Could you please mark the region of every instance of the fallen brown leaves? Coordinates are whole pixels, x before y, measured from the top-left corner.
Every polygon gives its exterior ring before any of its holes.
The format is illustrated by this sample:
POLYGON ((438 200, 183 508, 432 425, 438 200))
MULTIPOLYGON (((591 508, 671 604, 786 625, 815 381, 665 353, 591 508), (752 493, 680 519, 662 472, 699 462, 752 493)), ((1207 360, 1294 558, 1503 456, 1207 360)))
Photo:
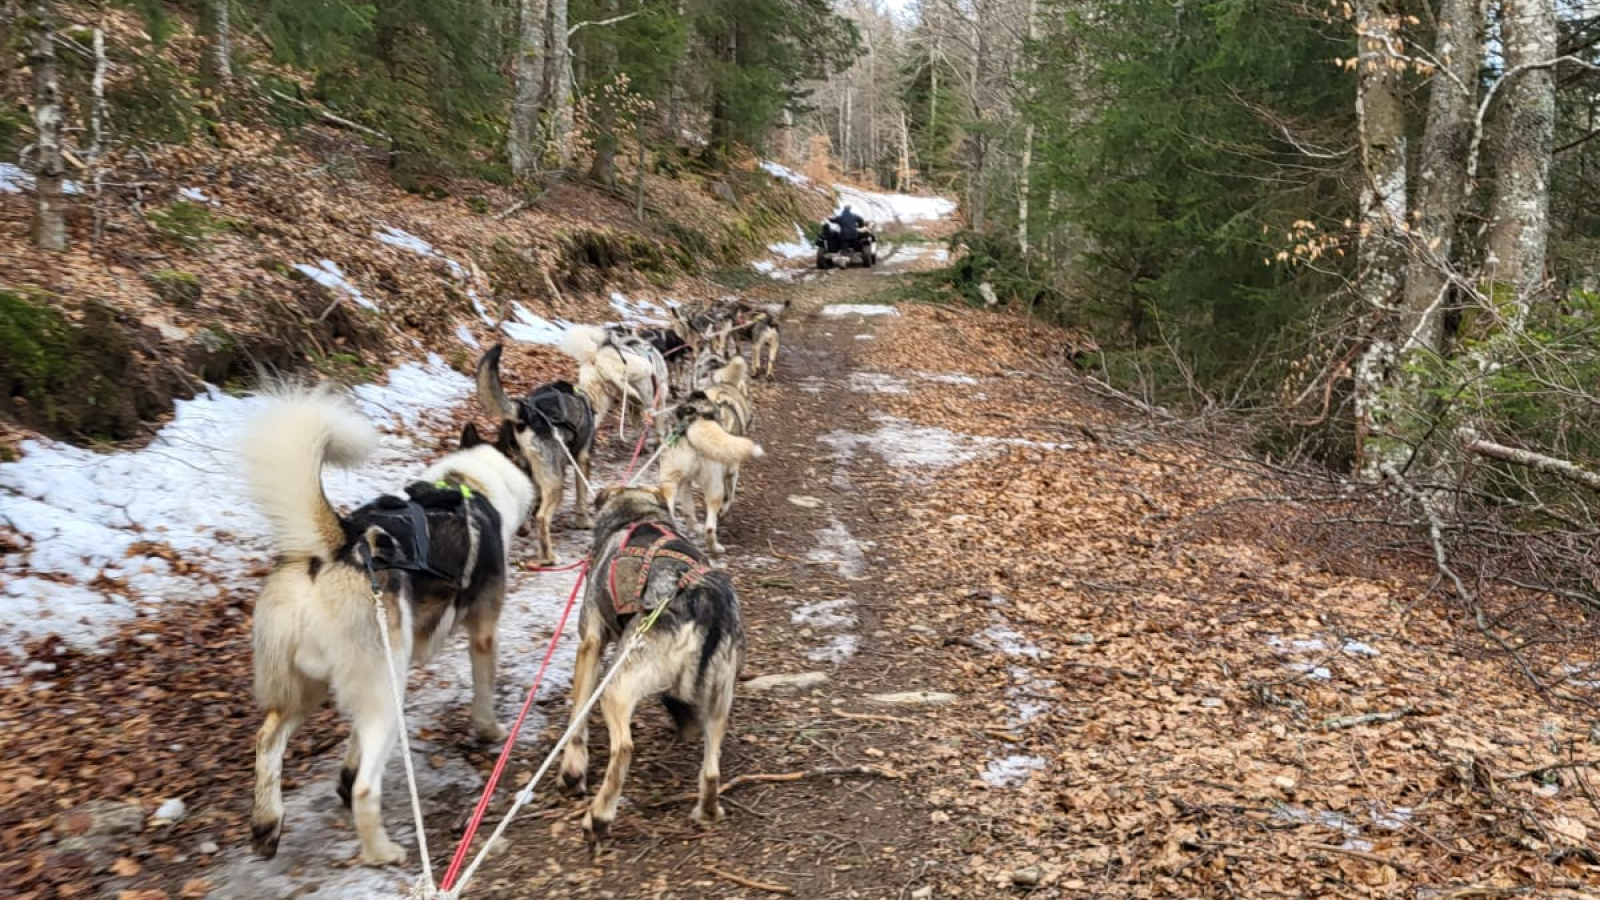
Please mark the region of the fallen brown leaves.
POLYGON ((1017 788, 938 789, 934 801, 981 832, 939 896, 989 896, 1027 866, 1062 897, 1451 896, 1466 892, 1567 891, 1600 879, 1600 802, 1592 789, 1600 748, 1583 711, 1542 697, 1501 657, 1479 652, 1449 603, 1424 599, 1430 572, 1405 560, 1367 558, 1367 578, 1319 567, 1318 548, 1273 538, 1274 524, 1301 514, 1284 503, 1246 501, 1210 517, 1218 505, 1280 493, 1276 486, 1190 441, 1138 424, 1065 385, 1070 376, 1045 361, 1059 334, 962 312, 904 307, 859 354, 862 370, 963 372, 981 379, 977 387, 908 379, 911 393, 873 395, 877 410, 958 433, 1071 443, 1071 449, 1001 446, 977 462, 932 473, 932 489, 902 488, 907 510, 895 546, 913 566, 904 623, 931 622, 945 635, 947 662, 979 696, 1028 695, 1046 704, 1031 720, 950 745, 944 756, 982 771, 984 759, 1031 752, 1049 765, 1017 788), (1043 651, 1036 658, 1005 654, 978 635, 994 621, 1016 628, 1043 651))

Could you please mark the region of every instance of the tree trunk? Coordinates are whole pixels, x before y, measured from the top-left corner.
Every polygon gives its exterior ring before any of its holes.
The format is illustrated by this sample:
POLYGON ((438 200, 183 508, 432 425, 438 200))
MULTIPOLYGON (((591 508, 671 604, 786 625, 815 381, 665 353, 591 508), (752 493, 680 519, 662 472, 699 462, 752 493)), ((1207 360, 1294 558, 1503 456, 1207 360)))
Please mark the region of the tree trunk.
MULTIPOLYGON (((987 106, 983 91, 988 73, 989 25, 986 0, 974 0, 974 26, 976 51, 970 79, 969 94, 970 105, 975 117, 981 120, 987 106)), ((970 190, 972 213, 972 226, 975 231, 983 231, 985 226, 988 153, 988 135, 981 127, 974 138, 974 162, 970 190)))
POLYGON ((514 88, 507 148, 510 167, 514 177, 523 177, 533 168, 541 151, 536 144, 545 39, 543 27, 547 12, 542 0, 518 0, 518 40, 514 88))
POLYGON ((1490 207, 1490 223, 1487 244, 1488 276, 1491 284, 1508 287, 1511 295, 1502 299, 1498 290, 1490 292, 1501 321, 1513 331, 1520 329, 1533 295, 1543 286, 1548 233, 1549 187, 1555 117, 1555 78, 1551 65, 1517 71, 1518 67, 1551 62, 1556 56, 1557 28, 1552 0, 1503 0, 1503 31, 1508 82, 1496 114, 1498 133, 1491 144, 1496 180, 1490 207))
POLYGON ((61 140, 62 113, 59 81, 56 69, 53 4, 48 0, 33 0, 29 7, 26 25, 29 35, 29 62, 33 75, 33 116, 37 137, 37 162, 35 176, 36 207, 32 227, 33 239, 39 247, 49 250, 64 250, 66 246, 63 197, 64 161, 61 140))
POLYGON ((1444 353, 1443 317, 1449 275, 1453 270, 1453 240, 1458 218, 1468 194, 1467 162, 1473 127, 1479 68, 1482 57, 1482 22, 1479 0, 1442 0, 1434 56, 1444 67, 1433 75, 1427 119, 1421 141, 1412 259, 1407 270, 1401 326, 1405 341, 1401 352, 1419 351, 1436 354, 1444 353))
POLYGON ((896 190, 903 192, 909 191, 911 185, 911 169, 909 145, 909 132, 906 112, 902 108, 899 119, 900 160, 896 190))
POLYGON ((1360 201, 1361 217, 1357 285, 1368 332, 1368 344, 1357 361, 1354 386, 1359 474, 1372 481, 1380 480, 1383 465, 1403 463, 1408 449, 1395 439, 1389 428, 1400 399, 1386 391, 1396 358, 1395 317, 1401 298, 1407 185, 1407 156, 1402 72, 1386 50, 1398 41, 1399 13, 1382 0, 1359 0, 1356 8, 1358 77, 1356 104, 1364 180, 1360 201))
MULTIPOLYGON (((1023 147, 1018 178, 1018 240, 1021 253, 1025 256, 1029 253, 1029 225, 1032 157, 1035 134, 1032 110, 1025 107, 1022 114, 1028 119, 1025 127, 1023 147)), ((1032 46, 1037 39, 1036 0, 1029 0, 1027 14, 1027 34, 1024 49, 1024 58, 1031 58, 1032 46)), ((1029 83, 1024 89, 1025 97, 1031 101, 1033 87, 1029 83)))
POLYGON ((546 58, 546 82, 549 88, 547 102, 549 107, 551 140, 554 146, 558 163, 564 169, 572 164, 571 138, 573 127, 572 75, 568 29, 568 0, 549 0, 550 18, 549 53, 546 58))
MULTIPOLYGON (((688 50, 686 45, 684 50, 673 63, 667 95, 666 129, 670 140, 675 145, 681 140, 680 109, 682 101, 682 81, 688 50)), ((678 0, 676 8, 677 20, 683 21, 686 14, 686 0, 678 0)))
POLYGON ((232 85, 231 0, 205 0, 201 13, 201 33, 208 38, 207 51, 202 62, 202 79, 207 86, 220 93, 226 93, 232 85))
MULTIPOLYGON (((594 124, 596 131, 594 138, 595 155, 589 171, 590 179, 612 187, 616 184, 615 156, 619 141, 617 131, 619 106, 624 100, 616 80, 617 68, 617 52, 615 43, 608 34, 603 33, 595 36, 599 44, 594 65, 602 89, 596 92, 593 105, 594 124)), ((618 12, 615 0, 599 4, 596 8, 600 19, 609 19, 618 12)))
POLYGON ((105 84, 108 62, 105 49, 105 31, 98 24, 92 31, 92 46, 95 62, 91 83, 91 101, 90 144, 88 150, 88 163, 90 170, 94 204, 93 237, 97 244, 101 238, 103 226, 103 172, 102 157, 104 145, 106 113, 105 84))

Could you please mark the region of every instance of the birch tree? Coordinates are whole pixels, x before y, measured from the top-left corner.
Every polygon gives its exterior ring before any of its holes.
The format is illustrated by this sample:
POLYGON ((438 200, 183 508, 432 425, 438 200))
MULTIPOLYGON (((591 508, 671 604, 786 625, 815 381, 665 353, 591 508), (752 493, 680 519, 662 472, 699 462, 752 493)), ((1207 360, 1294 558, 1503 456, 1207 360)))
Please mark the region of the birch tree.
POLYGON ((202 75, 207 84, 220 92, 225 92, 230 89, 232 82, 231 0, 205 0, 201 10, 201 31, 208 41, 205 55, 202 62, 202 75))
POLYGON ((1482 51, 1483 25, 1481 0, 1443 0, 1438 13, 1438 29, 1433 56, 1438 69, 1432 77, 1428 111, 1419 153, 1414 222, 1413 260, 1407 270, 1402 321, 1403 332, 1414 349, 1437 354, 1444 352, 1443 316, 1450 273, 1454 271, 1453 255, 1457 220, 1467 199, 1469 187, 1467 172, 1482 51))
POLYGON ((1357 289, 1366 319, 1371 323, 1368 343, 1358 359, 1355 374, 1356 427, 1362 476, 1374 480, 1405 451, 1387 434, 1396 398, 1384 392, 1397 357, 1393 326, 1401 295, 1406 254, 1404 243, 1407 188, 1407 148, 1403 88, 1404 64, 1395 57, 1400 44, 1400 11, 1384 0, 1359 0, 1356 5, 1357 61, 1358 73, 1356 107, 1363 176, 1358 261, 1357 289))
POLYGON ((61 141, 62 110, 55 56, 54 13, 52 0, 33 0, 29 5, 26 26, 29 43, 28 57, 33 76, 33 119, 36 132, 36 157, 35 178, 36 204, 32 227, 33 239, 39 247, 49 250, 64 250, 66 246, 63 197, 64 159, 61 141))
POLYGON ((550 137, 559 165, 564 168, 572 164, 573 91, 568 14, 568 0, 549 0, 549 51, 545 60, 545 82, 548 90, 547 103, 549 109, 550 137))
POLYGON ((1554 64, 1557 34, 1553 0, 1504 0, 1502 26, 1508 81, 1499 100, 1497 134, 1490 144, 1495 172, 1495 185, 1490 206, 1490 224, 1487 242, 1488 279, 1511 290, 1508 307, 1495 292, 1496 312, 1513 331, 1519 328, 1528 311, 1529 298, 1543 285, 1549 226, 1549 184, 1556 110, 1554 64))
POLYGON ((513 96, 507 145, 507 153, 513 177, 523 177, 531 170, 539 154, 536 137, 541 98, 545 40, 544 24, 548 12, 542 0, 518 0, 518 36, 514 75, 513 96))

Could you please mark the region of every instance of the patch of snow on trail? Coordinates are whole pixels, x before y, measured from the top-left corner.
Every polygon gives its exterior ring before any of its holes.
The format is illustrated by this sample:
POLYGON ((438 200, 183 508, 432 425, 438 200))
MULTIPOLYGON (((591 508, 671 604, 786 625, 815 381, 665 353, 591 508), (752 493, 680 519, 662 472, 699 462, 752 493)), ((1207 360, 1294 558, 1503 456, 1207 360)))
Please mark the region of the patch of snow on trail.
POLYGON ((981 776, 984 782, 994 787, 1006 787, 1019 785, 1027 781, 1035 771, 1041 771, 1047 767, 1047 761, 1040 757, 1025 755, 1011 755, 1004 758, 992 759, 981 776))
MULTIPOLYGON (((216 595, 219 590, 250 586, 246 571, 271 559, 266 524, 246 499, 236 446, 245 421, 261 404, 260 399, 234 397, 213 388, 191 400, 177 402, 173 418, 143 450, 103 453, 51 441, 24 441, 21 460, 0 465, 0 525, 18 531, 27 549, 5 557, 0 582, 0 646, 18 650, 26 641, 54 633, 85 650, 138 612, 216 595), (141 542, 169 548, 194 565, 190 574, 177 574, 165 559, 134 553, 141 542), (126 588, 105 592, 95 583, 103 577, 126 588)), ((363 411, 390 430, 418 428, 468 398, 474 385, 435 355, 426 364, 408 363, 390 371, 387 385, 360 385, 354 392, 363 411)), ((332 502, 352 507, 381 492, 397 490, 435 454, 404 435, 387 433, 373 459, 355 471, 328 468, 323 477, 332 502)))
POLYGON ((909 394, 910 390, 903 380, 888 373, 855 371, 850 373, 848 381, 849 389, 857 393, 909 394))
POLYGON ((353 284, 348 280, 337 264, 330 260, 324 259, 314 266, 304 263, 296 263, 293 267, 317 283, 332 290, 337 290, 348 296, 364 308, 375 311, 379 309, 378 305, 367 297, 353 284))
POLYGON ((898 312, 893 306, 878 304, 830 304, 821 308, 821 314, 826 317, 842 317, 851 315, 868 316, 899 316, 898 312))
MULTIPOLYGON (((821 440, 833 449, 837 456, 848 459, 865 450, 875 454, 891 467, 900 470, 951 467, 969 462, 1007 446, 1031 447, 1053 452, 1073 449, 1070 444, 968 435, 921 425, 891 416, 875 415, 879 428, 869 435, 838 431, 824 435, 821 440)), ((904 471, 906 477, 917 478, 915 471, 904 471)))
POLYGON ((479 349, 482 345, 465 325, 458 325, 455 333, 458 339, 464 344, 474 349, 479 349))
POLYGON ((831 518, 828 527, 818 532, 819 546, 807 554, 807 559, 813 562, 835 566, 840 575, 852 579, 859 577, 866 570, 866 559, 862 549, 862 543, 852 536, 843 523, 836 518, 831 518))
POLYGON ((812 258, 816 252, 816 248, 812 242, 806 235, 800 225, 795 224, 794 228, 796 236, 796 240, 792 242, 781 242, 768 245, 768 250, 785 260, 812 258))

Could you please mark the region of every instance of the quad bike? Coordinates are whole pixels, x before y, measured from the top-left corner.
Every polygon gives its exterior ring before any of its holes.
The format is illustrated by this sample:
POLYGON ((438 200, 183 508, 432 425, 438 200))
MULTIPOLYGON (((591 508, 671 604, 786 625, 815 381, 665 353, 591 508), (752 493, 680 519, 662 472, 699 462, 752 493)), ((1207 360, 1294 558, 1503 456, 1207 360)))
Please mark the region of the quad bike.
POLYGON ((854 240, 847 242, 838 234, 838 226, 830 222, 824 222, 816 243, 817 249, 816 267, 820 269, 847 268, 854 263, 869 267, 875 266, 877 261, 876 240, 869 227, 864 226, 859 229, 854 240))

